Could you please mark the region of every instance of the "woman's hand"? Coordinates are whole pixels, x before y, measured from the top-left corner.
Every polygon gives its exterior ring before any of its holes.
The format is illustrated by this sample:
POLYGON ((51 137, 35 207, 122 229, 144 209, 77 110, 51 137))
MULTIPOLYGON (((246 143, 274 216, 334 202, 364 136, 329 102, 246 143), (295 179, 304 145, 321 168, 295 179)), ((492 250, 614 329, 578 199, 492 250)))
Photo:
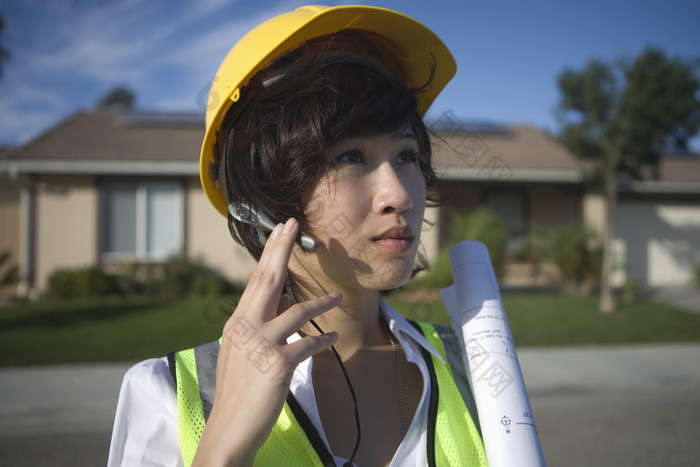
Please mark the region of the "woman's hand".
POLYGON ((215 401, 192 465, 252 465, 257 451, 266 440, 285 402, 293 372, 300 362, 330 347, 338 338, 337 332, 316 336, 307 336, 289 345, 285 340, 309 320, 340 304, 341 294, 333 294, 291 306, 289 298, 281 295, 290 256, 298 231, 298 223, 291 218, 284 225, 278 224, 270 235, 258 264, 233 314, 224 326, 223 339, 218 359, 215 401))

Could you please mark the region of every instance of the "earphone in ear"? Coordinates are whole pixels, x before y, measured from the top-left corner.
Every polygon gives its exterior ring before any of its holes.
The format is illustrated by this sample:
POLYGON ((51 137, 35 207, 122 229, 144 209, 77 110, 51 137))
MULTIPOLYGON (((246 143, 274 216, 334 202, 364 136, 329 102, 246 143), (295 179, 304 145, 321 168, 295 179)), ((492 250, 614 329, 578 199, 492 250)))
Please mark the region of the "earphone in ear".
MULTIPOLYGON (((275 223, 263 213, 259 211, 253 206, 244 201, 234 201, 228 204, 228 211, 230 215, 239 221, 253 226, 261 230, 268 231, 272 231, 275 227, 275 223)), ((318 243, 315 238, 305 235, 298 235, 297 242, 305 250, 312 252, 316 250, 318 243)), ((264 245, 264 237, 261 235, 261 241, 264 245)))

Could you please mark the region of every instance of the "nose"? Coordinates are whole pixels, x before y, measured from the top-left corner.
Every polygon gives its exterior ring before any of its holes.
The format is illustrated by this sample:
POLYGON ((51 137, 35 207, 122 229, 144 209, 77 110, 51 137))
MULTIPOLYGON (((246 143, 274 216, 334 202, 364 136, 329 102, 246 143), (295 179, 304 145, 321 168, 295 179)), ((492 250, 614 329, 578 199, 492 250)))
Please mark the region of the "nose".
POLYGON ((376 179, 375 194, 373 201, 373 207, 375 212, 384 213, 389 213, 393 212, 402 213, 409 211, 413 208, 413 201, 410 193, 405 185, 406 181, 397 173, 395 168, 390 164, 382 164, 376 179))

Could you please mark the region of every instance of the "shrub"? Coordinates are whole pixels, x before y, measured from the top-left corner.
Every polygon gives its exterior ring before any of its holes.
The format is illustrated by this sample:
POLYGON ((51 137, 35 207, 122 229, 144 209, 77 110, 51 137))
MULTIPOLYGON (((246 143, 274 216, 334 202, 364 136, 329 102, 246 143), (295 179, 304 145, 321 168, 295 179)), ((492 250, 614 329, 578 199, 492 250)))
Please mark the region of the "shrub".
POLYGON ((465 215, 453 210, 449 215, 449 226, 446 246, 442 248, 431 266, 429 273, 421 281, 423 287, 431 289, 444 288, 452 283, 452 276, 449 261, 449 248, 454 244, 464 240, 473 240, 481 242, 487 247, 497 276, 501 274, 503 267, 504 254, 503 245, 510 231, 509 227, 492 212, 486 208, 479 208, 469 215, 465 215))
POLYGON ((180 258, 173 257, 162 264, 163 271, 162 278, 156 282, 156 290, 159 295, 171 297, 182 297, 186 296, 190 293, 197 278, 205 273, 206 269, 200 264, 180 258))
POLYGON ((74 269, 59 269, 55 271, 50 275, 48 283, 49 293, 55 297, 67 299, 114 296, 124 294, 117 279, 114 275, 109 274, 96 267, 85 267, 74 269))
POLYGON ((442 248, 439 252, 437 257, 433 261, 428 273, 419 281, 422 287, 429 289, 440 289, 452 284, 452 275, 448 256, 449 250, 448 248, 442 248))
POLYGON ((527 255, 530 260, 537 264, 548 262, 555 264, 560 272, 559 283, 565 290, 578 292, 583 294, 587 293, 595 282, 599 280, 602 261, 602 248, 593 229, 580 223, 576 223, 560 228, 552 228, 532 227, 527 239, 527 255))
POLYGON ((500 276, 503 269, 504 251, 504 244, 511 230, 509 226, 494 214, 491 210, 482 207, 477 209, 467 216, 454 212, 450 215, 449 246, 463 240, 474 240, 483 243, 487 248, 497 276, 500 276))
POLYGON ((234 291, 230 283, 218 275, 210 274, 204 277, 198 277, 192 285, 191 290, 192 295, 200 297, 215 297, 227 294, 234 291))
POLYGON ((172 258, 162 263, 129 263, 112 267, 110 273, 96 267, 87 267, 71 269, 56 269, 49 278, 49 293, 56 298, 67 299, 121 295, 136 295, 149 294, 163 297, 178 298, 189 296, 212 297, 234 292, 232 285, 220 276, 212 272, 201 263, 181 258, 172 258))
POLYGON ((9 265, 9 261, 11 255, 9 251, 4 251, 0 253, 0 270, 5 269, 6 264, 7 268, 4 272, 0 273, 0 288, 8 285, 15 284, 19 279, 19 267, 15 265, 9 265))
POLYGON ((191 295, 212 297, 232 292, 233 288, 225 279, 211 271, 205 266, 198 262, 182 258, 174 257, 162 264, 163 272, 160 280, 156 282, 156 289, 160 295, 175 297, 182 297, 191 295))

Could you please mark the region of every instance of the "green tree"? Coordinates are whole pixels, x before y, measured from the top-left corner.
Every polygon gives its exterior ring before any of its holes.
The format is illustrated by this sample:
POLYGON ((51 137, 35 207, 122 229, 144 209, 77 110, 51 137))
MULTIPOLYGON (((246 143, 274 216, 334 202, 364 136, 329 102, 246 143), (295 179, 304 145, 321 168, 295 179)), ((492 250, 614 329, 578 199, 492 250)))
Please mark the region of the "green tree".
POLYGON ((135 95, 133 91, 124 86, 116 86, 103 96, 97 103, 96 107, 100 109, 112 108, 127 109, 131 109, 135 101, 135 95))
POLYGON ((612 267, 611 243, 613 238, 618 189, 618 176, 622 173, 639 179, 647 168, 655 175, 661 153, 671 148, 687 149, 687 140, 696 134, 700 125, 700 101, 698 95, 700 84, 696 72, 699 63, 668 57, 659 49, 649 48, 633 61, 619 60, 612 63, 592 60, 581 70, 565 69, 558 79, 561 98, 557 111, 561 126, 561 140, 575 155, 588 162, 596 179, 600 184, 605 200, 605 220, 602 231, 603 258, 601 269, 601 287, 600 310, 605 313, 613 311, 615 306, 610 282, 612 267))

